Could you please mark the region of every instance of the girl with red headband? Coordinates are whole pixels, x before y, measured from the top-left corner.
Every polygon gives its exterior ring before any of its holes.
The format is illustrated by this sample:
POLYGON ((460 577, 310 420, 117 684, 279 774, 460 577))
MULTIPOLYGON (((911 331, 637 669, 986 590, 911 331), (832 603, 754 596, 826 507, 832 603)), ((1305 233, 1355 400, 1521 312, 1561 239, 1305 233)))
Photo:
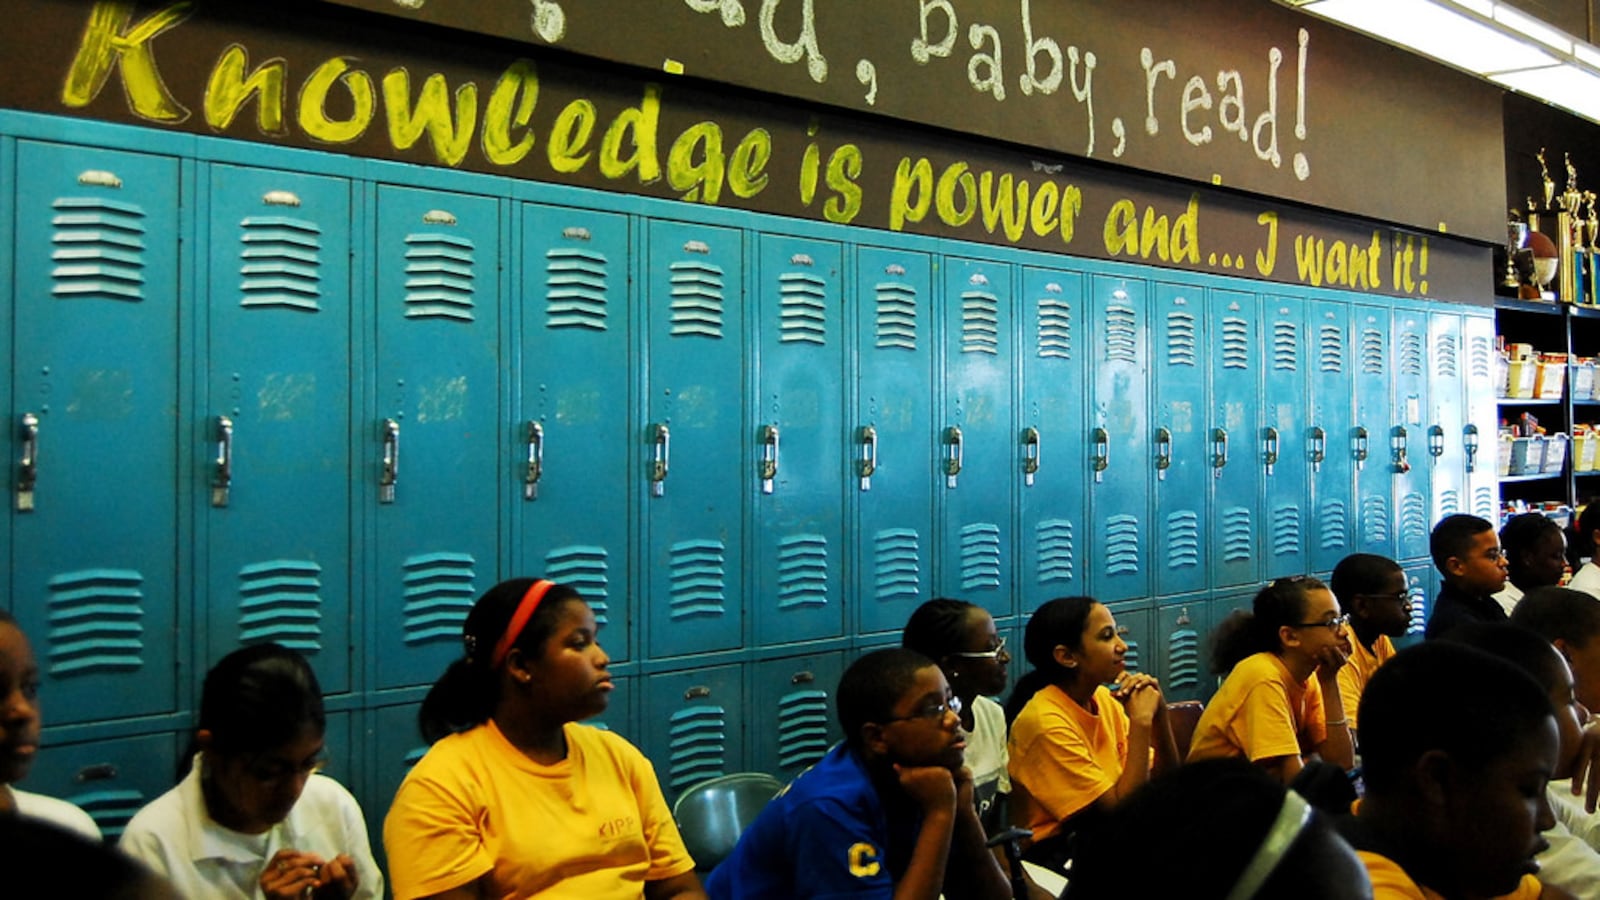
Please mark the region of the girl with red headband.
POLYGON ((593 612, 573 588, 541 580, 517 579, 494 586, 478 600, 463 625, 465 656, 451 665, 425 698, 418 718, 424 737, 435 743, 402 783, 383 828, 395 898, 565 897, 665 899, 705 897, 649 761, 631 744, 610 732, 577 723, 605 710, 612 685, 593 612))

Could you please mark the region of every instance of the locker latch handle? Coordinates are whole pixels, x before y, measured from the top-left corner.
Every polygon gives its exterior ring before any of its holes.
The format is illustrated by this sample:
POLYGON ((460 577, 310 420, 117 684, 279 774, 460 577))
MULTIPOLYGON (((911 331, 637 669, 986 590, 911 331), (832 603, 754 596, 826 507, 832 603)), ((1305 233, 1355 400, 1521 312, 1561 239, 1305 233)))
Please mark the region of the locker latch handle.
POLYGON ((379 490, 379 503, 390 504, 395 502, 399 465, 399 448, 400 426, 395 419, 385 418, 382 428, 383 454, 379 490))
POLYGON ((1445 450, 1445 432, 1442 426, 1435 424, 1428 429, 1428 451, 1431 457, 1438 458, 1442 456, 1445 450))
POLYGON ((1109 433, 1105 427, 1096 427, 1092 432, 1092 468, 1095 474, 1096 483, 1102 482, 1104 473, 1109 467, 1109 454, 1110 446, 1109 433))
POLYGON ((544 430, 541 423, 530 419, 527 423, 527 456, 523 490, 524 501, 533 501, 537 499, 539 482, 542 478, 544 447, 544 430))
POLYGON ((1409 472, 1411 468, 1408 458, 1408 432, 1404 426, 1396 426, 1391 433, 1392 464, 1395 472, 1401 474, 1409 472))
POLYGON ((1171 430, 1163 426, 1156 429, 1155 436, 1155 464, 1158 480, 1165 480, 1166 474, 1172 463, 1172 435, 1171 430))
POLYGON ((1312 426, 1310 434, 1310 442, 1309 459, 1311 463, 1313 472, 1320 472, 1321 467, 1326 458, 1326 433, 1324 429, 1318 426, 1312 426))
POLYGON ((684 691, 683 698, 686 702, 699 699, 705 699, 711 697, 712 693, 710 686, 699 685, 701 686, 692 686, 684 691))
POLYGON ((1463 428, 1463 444, 1466 460, 1466 470, 1469 474, 1475 471, 1475 459, 1479 449, 1479 431, 1476 425, 1468 424, 1463 428))
POLYGON ((1365 463, 1368 458, 1368 443, 1369 433, 1365 427, 1357 426, 1352 433, 1352 455, 1357 471, 1363 470, 1365 463))
POLYGON ((212 486, 211 506, 223 509, 229 505, 232 477, 232 465, 234 426, 230 417, 218 415, 216 419, 217 441, 217 455, 215 461, 215 475, 212 486))
POLYGON ((791 685, 808 684, 815 681, 815 675, 809 671, 801 671, 791 675, 791 685))
POLYGON ((17 479, 16 508, 18 512, 31 512, 34 508, 34 497, 38 472, 38 451, 39 419, 35 414, 28 412, 21 417, 21 426, 22 452, 17 479))
POLYGON ((1214 477, 1220 478, 1228 462, 1228 446, 1229 436, 1226 428, 1218 427, 1213 430, 1212 440, 1213 444, 1213 456, 1212 461, 1214 477))
POLYGON ((652 426, 653 455, 650 472, 651 495, 655 497, 664 497, 665 481, 669 474, 670 455, 670 432, 667 425, 659 423, 652 426))
POLYGON ((871 479, 875 472, 877 463, 878 441, 878 435, 874 426, 866 425, 859 428, 859 443, 863 446, 862 455, 857 464, 857 472, 859 480, 859 490, 868 491, 871 487, 871 479))
POLYGON ((955 488, 957 484, 957 478, 962 468, 964 457, 963 435, 960 426, 950 426, 945 430, 944 441, 946 452, 943 464, 947 488, 955 488))
POLYGON ((1035 481, 1035 476, 1040 467, 1041 448, 1040 444, 1041 438, 1039 430, 1035 427, 1030 426, 1023 430, 1021 439, 1023 447, 1022 468, 1025 486, 1032 486, 1035 481))
POLYGON ((761 436, 761 456, 757 466, 761 482, 761 493, 772 494, 774 490, 774 482, 779 470, 780 435, 778 426, 772 424, 762 425, 761 436))
POLYGON ((1279 458, 1280 435, 1277 429, 1273 427, 1267 427, 1264 432, 1264 446, 1263 459, 1266 475, 1272 475, 1279 458))

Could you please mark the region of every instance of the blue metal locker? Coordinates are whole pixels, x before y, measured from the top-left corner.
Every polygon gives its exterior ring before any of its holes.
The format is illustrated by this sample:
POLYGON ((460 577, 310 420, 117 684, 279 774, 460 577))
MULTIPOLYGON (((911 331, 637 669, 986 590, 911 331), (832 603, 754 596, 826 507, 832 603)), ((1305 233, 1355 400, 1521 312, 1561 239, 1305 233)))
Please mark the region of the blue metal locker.
MULTIPOLYGON (((1430 367, 1437 376, 1458 380, 1457 354, 1453 347, 1441 345, 1432 348, 1449 355, 1429 358, 1429 317, 1422 305, 1396 301, 1392 314, 1391 337, 1393 356, 1394 397, 1386 458, 1394 475, 1396 558, 1404 560, 1428 558, 1429 537, 1434 520, 1430 518, 1431 475, 1435 461, 1429 452, 1430 367)), ((1459 326, 1443 332, 1454 340, 1459 340, 1459 326)))
POLYGON ((1216 682, 1209 672, 1209 636, 1212 626, 1209 595, 1204 592, 1161 599, 1155 613, 1154 633, 1159 649, 1159 671, 1154 672, 1161 680, 1162 693, 1168 702, 1187 700, 1207 700, 1214 691, 1216 682))
MULTIPOLYGON (((1022 271, 1022 305, 1017 316, 1023 339, 1021 354, 1020 461, 1015 477, 1021 482, 1019 547, 1022 555, 1017 610, 1025 617, 1050 598, 1085 593, 1084 548, 1086 544, 1084 441, 1085 384, 1088 361, 1085 280, 1081 273, 1028 267, 1022 271)), ((1013 645, 1013 658, 1022 657, 1021 643, 1013 645)))
POLYGON ((1213 511, 1209 536, 1212 585, 1221 587, 1256 583, 1263 578, 1260 552, 1264 544, 1261 495, 1269 444, 1261 420, 1261 354, 1260 304, 1255 294, 1211 289, 1207 298, 1209 353, 1212 404, 1208 427, 1210 441, 1213 511))
POLYGON ((1015 329, 1010 268, 1002 264, 950 257, 943 260, 942 399, 935 450, 941 469, 936 481, 939 485, 940 551, 933 591, 936 595, 954 597, 982 605, 996 618, 1013 615, 1015 602, 1013 487, 1021 453, 1014 413, 1015 329))
MULTIPOLYGON (((1466 377, 1464 387, 1465 416, 1460 437, 1464 482, 1467 492, 1466 511, 1495 523, 1498 515, 1498 484, 1496 464, 1498 409, 1494 379, 1494 363, 1495 321, 1491 310, 1468 310, 1463 312, 1463 346, 1465 350, 1466 377)), ((1454 441, 1458 437, 1446 434, 1446 441, 1454 441)))
POLYGON ((934 435, 933 362, 935 349, 930 260, 925 254, 899 249, 860 247, 856 253, 854 304, 857 309, 857 422, 850 437, 858 518, 850 540, 858 556, 855 590, 859 633, 899 631, 915 608, 930 595, 936 458, 929 447, 934 435))
POLYGON ((642 440, 649 491, 644 503, 648 534, 648 656, 657 658, 741 646, 745 597, 744 486, 750 482, 751 453, 745 423, 745 313, 742 235, 736 230, 654 220, 648 226, 647 310, 649 319, 648 396, 642 440))
POLYGON ((477 594, 505 574, 497 571, 502 459, 499 425, 502 419, 500 204, 494 199, 384 185, 378 188, 376 210, 376 363, 373 390, 377 413, 358 434, 362 473, 374 482, 365 495, 375 505, 378 630, 377 675, 379 688, 431 683, 461 652, 461 625, 477 594))
POLYGON ((176 159, 19 140, 16 211, 15 268, 12 423, 15 458, 10 602, 36 651, 55 725, 173 711, 177 708, 180 584, 178 580, 179 323, 184 301, 179 285, 180 169, 176 159))
POLYGON ((1087 462, 1090 468, 1089 503, 1092 539, 1087 550, 1091 562, 1089 585, 1092 594, 1105 603, 1150 595, 1151 586, 1149 536, 1151 451, 1151 425, 1148 412, 1150 340, 1145 282, 1112 275, 1096 274, 1091 283, 1091 404, 1084 426, 1088 443, 1087 462))
POLYGON ((172 787, 178 756, 189 737, 165 732, 60 745, 47 741, 28 777, 18 785, 25 790, 64 799, 82 808, 95 820, 107 842, 116 842, 134 813, 172 787))
MULTIPOLYGON (((1263 400, 1262 429, 1264 472, 1263 577, 1312 571, 1310 543, 1317 537, 1311 501, 1311 460, 1315 452, 1325 452, 1326 440, 1313 432, 1307 392, 1316 360, 1311 351, 1315 337, 1308 328, 1307 303, 1299 297, 1272 295, 1262 297, 1263 325, 1263 400)), ((1339 400, 1349 408, 1347 391, 1339 400)))
POLYGON ((615 662, 631 657, 632 600, 642 589, 629 564, 630 501, 636 489, 633 396, 636 373, 630 363, 636 334, 629 262, 630 221, 626 216, 528 203, 521 208, 523 270, 517 298, 521 312, 521 402, 514 414, 512 441, 519 461, 512 483, 501 492, 520 510, 521 536, 517 543, 517 572, 575 585, 595 610, 602 645, 615 662))
POLYGON ((1116 626, 1116 632, 1127 645, 1125 660, 1127 671, 1156 673, 1159 665, 1150 601, 1146 599, 1108 604, 1116 626))
POLYGON ((842 738, 836 710, 835 692, 844 668, 844 656, 842 652, 831 651, 769 660, 751 664, 752 681, 748 697, 753 701, 750 738, 751 768, 788 781, 821 759, 832 745, 842 738))
POLYGON ((1355 492, 1355 473, 1370 440, 1362 437, 1353 402, 1355 368, 1360 364, 1359 345, 1352 340, 1351 310, 1345 303, 1327 296, 1316 296, 1307 302, 1309 417, 1304 434, 1310 481, 1308 535, 1311 571, 1328 572, 1347 554, 1354 552, 1361 507, 1355 492))
POLYGON ((1207 506, 1213 477, 1213 445, 1208 387, 1211 350, 1208 329, 1215 317, 1208 314, 1205 288, 1192 283, 1155 282, 1152 310, 1157 348, 1153 354, 1154 408, 1150 448, 1144 455, 1153 461, 1155 518, 1153 538, 1156 595, 1165 597, 1207 589, 1213 513, 1207 506))
POLYGON ((1439 586, 1439 576, 1431 561, 1419 561, 1403 565, 1411 600, 1411 611, 1410 624, 1405 635, 1395 641, 1396 645, 1401 647, 1420 642, 1428 619, 1433 609, 1433 599, 1437 594, 1439 586))
POLYGON ((1469 359, 1463 342, 1462 315, 1441 304, 1434 304, 1427 313, 1428 358, 1432 371, 1426 386, 1425 444, 1414 449, 1413 455, 1426 451, 1431 477, 1431 507, 1428 522, 1430 526, 1447 515, 1472 511, 1467 489, 1463 429, 1466 423, 1465 397, 1469 359))
POLYGON ((843 510, 850 489, 845 424, 845 350, 840 247, 834 243, 765 234, 758 237, 758 296, 755 301, 758 363, 756 420, 744 482, 752 489, 755 518, 752 539, 756 555, 754 607, 756 641, 758 646, 842 635, 844 629, 843 568, 845 532, 843 510))
POLYGON ((746 699, 743 692, 742 665, 712 666, 689 672, 658 673, 650 676, 644 686, 643 752, 651 759, 669 805, 685 789, 710 778, 747 769, 744 742, 746 699))
POLYGON ((350 184, 342 179, 216 164, 207 173, 206 309, 207 313, 206 398, 196 424, 203 461, 196 492, 202 501, 206 573, 204 610, 208 647, 200 670, 239 646, 275 640, 308 656, 326 693, 350 691, 352 597, 358 596, 351 572, 351 377, 350 184))
POLYGON ((1355 400, 1355 423, 1350 439, 1350 446, 1355 465, 1356 541, 1351 550, 1395 558, 1396 550, 1392 441, 1395 427, 1390 374, 1395 363, 1390 342, 1390 310, 1356 303, 1352 309, 1352 388, 1355 400))

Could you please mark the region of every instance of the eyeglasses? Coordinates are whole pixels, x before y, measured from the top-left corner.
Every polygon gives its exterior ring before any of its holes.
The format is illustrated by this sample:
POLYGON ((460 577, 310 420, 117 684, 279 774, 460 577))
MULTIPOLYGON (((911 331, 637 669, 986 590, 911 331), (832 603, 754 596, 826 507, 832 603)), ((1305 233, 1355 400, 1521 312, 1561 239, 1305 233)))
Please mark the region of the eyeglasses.
POLYGON ((947 713, 952 713, 959 717, 964 705, 958 696, 950 695, 942 703, 926 705, 909 715, 892 717, 884 720, 882 724, 890 724, 895 722, 920 719, 935 721, 942 721, 947 713))
POLYGON ((984 651, 971 651, 953 652, 945 655, 948 657, 995 660, 1003 653, 1006 643, 1006 638, 1002 636, 992 649, 984 651))
POLYGON ((1298 623, 1294 627, 1306 628, 1317 627, 1323 627, 1333 631, 1337 631, 1346 625, 1349 619, 1349 614, 1344 614, 1334 618, 1315 622, 1303 623, 1298 623))
POLYGON ((1359 593, 1354 596, 1368 597, 1376 599, 1389 600, 1393 600, 1400 603, 1406 603, 1410 601, 1411 595, 1409 591, 1403 591, 1396 593, 1359 593))
POLYGON ((308 777, 324 768, 327 762, 326 756, 320 755, 299 763, 292 763, 282 759, 259 759, 249 764, 245 770, 250 777, 261 783, 278 783, 294 776, 308 777))

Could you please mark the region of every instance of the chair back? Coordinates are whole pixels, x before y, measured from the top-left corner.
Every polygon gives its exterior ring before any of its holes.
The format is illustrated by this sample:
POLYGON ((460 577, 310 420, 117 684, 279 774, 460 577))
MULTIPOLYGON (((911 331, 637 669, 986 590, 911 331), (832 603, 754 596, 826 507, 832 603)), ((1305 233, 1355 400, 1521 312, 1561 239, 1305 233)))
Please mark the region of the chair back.
POLYGON ((673 813, 686 847, 700 873, 709 872, 732 852, 742 832, 765 806, 785 785, 776 778, 766 773, 747 772, 729 774, 698 783, 681 794, 673 806, 673 813))
POLYGON ((1167 708, 1169 720, 1177 747, 1179 761, 1187 759, 1193 735, 1203 711, 1203 702, 1194 700, 1169 703, 1167 708))

